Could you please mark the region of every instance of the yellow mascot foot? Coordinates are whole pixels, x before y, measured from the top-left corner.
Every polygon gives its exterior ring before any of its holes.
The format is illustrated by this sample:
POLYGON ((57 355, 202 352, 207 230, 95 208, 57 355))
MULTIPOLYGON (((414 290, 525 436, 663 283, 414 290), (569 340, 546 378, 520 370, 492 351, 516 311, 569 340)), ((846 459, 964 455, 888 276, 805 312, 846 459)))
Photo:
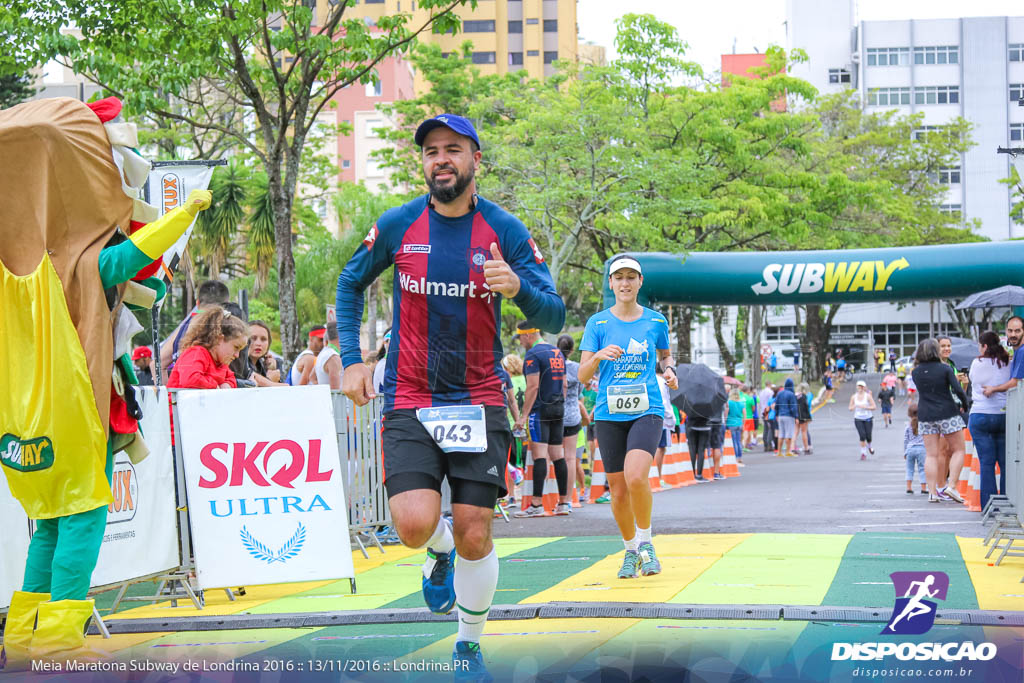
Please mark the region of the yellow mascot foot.
POLYGON ((33 659, 61 662, 72 659, 83 661, 91 661, 108 658, 110 654, 87 648, 85 634, 93 614, 94 600, 61 600, 39 604, 37 625, 32 642, 31 653, 33 659))
POLYGON ((3 634, 3 646, 0 652, 0 669, 8 672, 29 670, 31 661, 30 653, 37 616, 38 606, 50 600, 50 594, 15 591, 12 597, 3 634))

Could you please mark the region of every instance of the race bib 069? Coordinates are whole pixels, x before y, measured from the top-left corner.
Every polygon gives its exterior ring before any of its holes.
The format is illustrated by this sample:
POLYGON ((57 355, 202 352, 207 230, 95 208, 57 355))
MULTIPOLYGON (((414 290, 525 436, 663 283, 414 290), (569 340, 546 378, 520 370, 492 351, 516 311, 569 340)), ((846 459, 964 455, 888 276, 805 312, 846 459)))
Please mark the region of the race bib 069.
POLYGON ((486 424, 484 406, 448 406, 417 409, 417 418, 434 440, 444 452, 464 452, 481 453, 487 450, 486 424))
POLYGON ((647 387, 644 383, 635 385, 613 386, 608 387, 607 394, 607 403, 609 412, 613 414, 635 414, 647 411, 650 407, 647 387))

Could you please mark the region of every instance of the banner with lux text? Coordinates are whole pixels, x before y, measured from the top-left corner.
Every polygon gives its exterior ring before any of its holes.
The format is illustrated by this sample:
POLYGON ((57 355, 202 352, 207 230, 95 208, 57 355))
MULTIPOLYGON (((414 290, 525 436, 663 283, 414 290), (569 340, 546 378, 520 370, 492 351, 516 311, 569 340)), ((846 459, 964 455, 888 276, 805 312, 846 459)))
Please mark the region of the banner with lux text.
MULTIPOLYGON (((193 190, 204 190, 208 188, 216 162, 155 162, 148 178, 146 191, 147 201, 158 208, 161 215, 184 205, 189 193, 193 190)), ((187 245, 195 225, 194 221, 171 248, 166 251, 163 257, 164 264, 161 277, 169 283, 184 257, 187 245)))
POLYGON ((143 413, 140 428, 151 455, 134 465, 124 452, 116 453, 111 484, 114 500, 108 508, 107 523, 98 561, 91 580, 91 586, 103 586, 156 573, 176 567, 181 563, 177 531, 175 489, 168 394, 166 387, 135 387, 136 396, 143 413))
POLYGON ((329 387, 323 386, 298 387, 234 390, 198 390, 178 392, 178 433, 181 439, 198 580, 201 589, 354 577, 345 498, 329 387))

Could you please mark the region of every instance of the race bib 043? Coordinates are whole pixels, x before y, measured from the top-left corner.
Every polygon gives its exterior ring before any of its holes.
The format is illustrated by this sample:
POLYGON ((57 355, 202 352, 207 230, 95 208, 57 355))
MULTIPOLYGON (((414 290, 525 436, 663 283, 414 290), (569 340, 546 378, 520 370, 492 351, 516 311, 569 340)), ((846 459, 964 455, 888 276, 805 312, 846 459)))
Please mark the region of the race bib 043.
POLYGON ((607 400, 608 409, 611 414, 637 414, 647 411, 650 407, 647 386, 642 384, 619 386, 609 386, 607 392, 607 400))
POLYGON ((464 452, 481 453, 487 451, 487 438, 484 405, 476 406, 451 406, 424 408, 417 409, 417 418, 434 440, 444 452, 464 452))

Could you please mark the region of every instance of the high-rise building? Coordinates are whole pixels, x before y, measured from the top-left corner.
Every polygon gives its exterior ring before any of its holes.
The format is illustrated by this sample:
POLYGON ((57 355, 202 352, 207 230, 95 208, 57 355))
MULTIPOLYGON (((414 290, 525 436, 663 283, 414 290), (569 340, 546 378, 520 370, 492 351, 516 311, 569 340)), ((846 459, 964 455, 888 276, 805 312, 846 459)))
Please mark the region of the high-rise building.
MULTIPOLYGON (((557 59, 577 60, 580 49, 577 36, 575 0, 481 0, 475 9, 465 5, 454 10, 462 21, 461 30, 455 34, 421 33, 419 42, 439 45, 444 52, 455 52, 467 41, 473 42, 472 61, 482 73, 502 74, 525 69, 530 77, 541 78, 555 74, 554 63, 557 59)), ((387 144, 375 130, 397 125, 378 110, 378 105, 414 97, 428 86, 406 58, 395 56, 382 61, 375 70, 373 82, 364 86, 353 85, 338 92, 335 98, 337 122, 351 125, 351 133, 338 137, 338 181, 363 182, 373 191, 389 182, 389 170, 381 167, 371 153, 387 144)), ((403 13, 411 14, 410 27, 422 25, 429 15, 415 0, 358 0, 357 4, 346 10, 346 16, 362 18, 373 28, 380 17, 403 13)), ((587 55, 604 63, 604 49, 592 45, 587 55)), ((318 0, 318 17, 327 16, 328 0, 318 0)), ((336 232, 339 226, 328 217, 329 228, 336 232)))
POLYGON ((1024 144, 1024 106, 1018 106, 1024 95, 1024 17, 973 17, 946 19, 883 21, 855 21, 852 0, 787 0, 787 47, 806 50, 809 60, 792 68, 793 75, 809 81, 823 93, 855 88, 866 111, 896 110, 904 114, 923 112, 924 120, 919 134, 927 134, 928 129, 960 115, 973 124, 972 139, 976 143, 958 162, 939 172, 940 181, 949 186, 943 209, 981 222, 980 234, 995 240, 1024 237, 1024 225, 1010 220, 1011 192, 999 180, 1009 175, 1011 159, 996 148, 1024 144))
MULTIPOLYGON (((813 84, 823 94, 855 89, 866 112, 897 110, 900 114, 923 113, 924 121, 915 135, 926 135, 929 129, 961 116, 973 124, 972 139, 976 143, 960 160, 939 171, 939 180, 947 186, 943 210, 981 221, 980 234, 996 241, 1024 236, 1024 226, 1010 219, 1011 191, 998 181, 1009 175, 1012 158, 997 152, 997 147, 1024 146, 1024 106, 1017 105, 1024 97, 1024 17, 980 17, 887 21, 858 21, 853 0, 787 0, 787 50, 803 49, 809 60, 791 66, 790 74, 813 84)), ((923 338, 933 334, 958 333, 944 302, 843 304, 833 322, 830 346, 854 358, 858 366, 879 349, 907 356, 923 338)), ((779 348, 798 344, 803 329, 790 306, 770 309, 763 343, 779 348)), ((698 325, 692 337, 695 359, 715 366, 721 363, 711 323, 698 325)), ((748 57, 723 55, 722 73, 741 73, 748 68, 748 57)), ((733 338, 737 310, 731 306, 725 318, 724 337, 733 338)))
MULTIPOLYGON (((525 69, 532 78, 543 78, 554 74, 554 62, 559 59, 576 60, 578 50, 576 0, 480 0, 475 9, 467 4, 453 10, 462 20, 462 30, 454 34, 436 34, 428 31, 419 35, 420 42, 439 45, 445 52, 457 51, 466 40, 473 43, 472 60, 485 73, 507 73, 525 69)), ((411 14, 410 26, 420 26, 428 17, 428 13, 414 0, 357 0, 357 4, 345 11, 372 23, 381 17, 404 13, 411 14)), ((326 12, 327 0, 318 0, 319 12, 326 12)), ((417 77, 416 88, 420 92, 425 84, 417 77)))

